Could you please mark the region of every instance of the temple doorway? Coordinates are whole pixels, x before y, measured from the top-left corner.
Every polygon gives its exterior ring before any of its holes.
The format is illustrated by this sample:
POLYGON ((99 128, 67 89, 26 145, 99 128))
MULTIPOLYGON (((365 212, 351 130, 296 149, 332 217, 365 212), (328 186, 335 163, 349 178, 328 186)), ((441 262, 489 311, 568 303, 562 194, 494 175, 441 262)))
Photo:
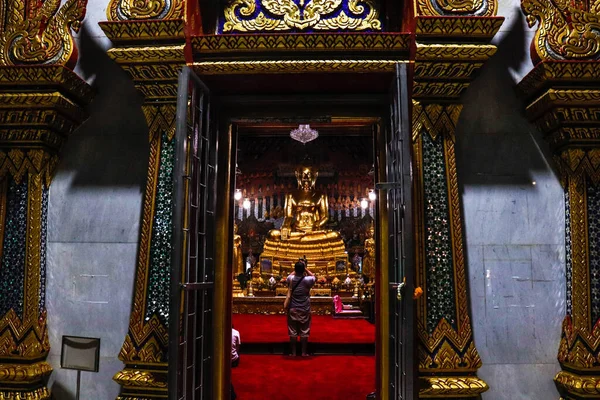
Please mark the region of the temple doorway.
POLYGON ((406 295, 405 282, 413 282, 412 250, 410 144, 405 66, 399 64, 395 76, 388 76, 391 91, 374 93, 262 95, 211 94, 209 88, 186 67, 179 83, 178 124, 175 181, 173 276, 171 315, 169 380, 178 390, 175 399, 229 399, 231 382, 240 398, 306 399, 306 395, 289 389, 290 375, 305 374, 309 380, 310 398, 344 398, 413 399, 415 394, 414 319, 412 295, 406 295), (300 342, 293 357, 283 303, 296 262, 302 258, 316 281, 309 294, 313 320, 306 358, 300 342), (240 366, 231 368, 232 326, 241 333, 240 366))
POLYGON ((301 399, 365 398, 376 391, 375 356, 375 243, 376 207, 374 147, 380 121, 366 118, 340 118, 324 116, 313 120, 239 120, 232 130, 238 134, 236 158, 234 201, 234 237, 232 326, 241 338, 239 362, 234 362, 231 380, 240 399, 262 399, 266 398, 301 399), (287 316, 283 303, 294 276, 294 266, 300 259, 306 263, 306 279, 315 282, 310 291, 311 320, 307 348, 303 350, 303 340, 290 344, 287 316), (289 392, 288 379, 298 368, 309 385, 301 385, 289 392), (264 371, 269 379, 260 379, 252 371, 264 371))

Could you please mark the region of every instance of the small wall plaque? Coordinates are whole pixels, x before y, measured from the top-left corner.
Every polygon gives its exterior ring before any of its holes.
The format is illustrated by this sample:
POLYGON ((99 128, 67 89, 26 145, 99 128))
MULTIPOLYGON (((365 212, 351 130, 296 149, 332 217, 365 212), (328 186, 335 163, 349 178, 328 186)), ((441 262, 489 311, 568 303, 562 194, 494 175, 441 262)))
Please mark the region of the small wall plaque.
POLYGON ((98 372, 99 366, 100 338, 94 338, 62 335, 61 368, 83 371, 98 372))

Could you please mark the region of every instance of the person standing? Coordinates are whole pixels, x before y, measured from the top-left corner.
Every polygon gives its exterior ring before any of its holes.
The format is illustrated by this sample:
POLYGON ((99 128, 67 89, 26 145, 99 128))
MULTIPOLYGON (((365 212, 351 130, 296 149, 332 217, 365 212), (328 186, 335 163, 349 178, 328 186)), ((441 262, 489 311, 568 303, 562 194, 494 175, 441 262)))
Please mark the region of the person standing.
POLYGON ((306 266, 305 262, 299 260, 294 267, 294 271, 288 277, 288 291, 291 291, 290 298, 290 304, 287 316, 288 332, 290 337, 291 355, 296 356, 297 337, 300 337, 302 356, 307 356, 307 346, 311 325, 310 289, 315 285, 315 276, 306 266))

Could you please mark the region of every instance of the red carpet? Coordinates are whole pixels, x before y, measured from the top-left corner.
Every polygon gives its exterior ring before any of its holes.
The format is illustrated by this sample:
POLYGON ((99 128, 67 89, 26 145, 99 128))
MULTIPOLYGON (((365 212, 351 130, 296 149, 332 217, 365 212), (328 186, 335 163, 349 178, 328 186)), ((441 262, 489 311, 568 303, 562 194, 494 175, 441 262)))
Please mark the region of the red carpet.
MULTIPOLYGON (((375 326, 364 319, 335 319, 331 316, 314 315, 312 319, 311 332, 309 341, 315 343, 375 343, 375 326)), ((273 343, 288 342, 289 338, 287 330, 286 315, 236 314, 232 314, 232 320, 234 326, 240 333, 242 343, 273 343)))
POLYGON ((238 368, 232 368, 232 382, 239 400, 365 400, 367 395, 375 390, 375 356, 330 356, 290 357, 274 355, 252 355, 242 354, 238 368))

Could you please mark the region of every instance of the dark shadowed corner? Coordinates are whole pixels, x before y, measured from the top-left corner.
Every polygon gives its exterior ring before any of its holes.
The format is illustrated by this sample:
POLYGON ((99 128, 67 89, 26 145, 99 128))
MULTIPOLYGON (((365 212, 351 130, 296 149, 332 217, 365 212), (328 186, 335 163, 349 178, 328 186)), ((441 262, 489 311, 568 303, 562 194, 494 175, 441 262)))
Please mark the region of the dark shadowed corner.
POLYGON ((82 77, 90 81, 95 91, 95 96, 88 109, 89 118, 71 135, 64 147, 59 171, 76 171, 73 186, 120 186, 139 185, 141 191, 145 184, 148 159, 148 128, 142 112, 142 97, 136 90, 130 77, 114 62, 110 59, 106 52, 99 44, 96 38, 91 36, 89 28, 84 23, 79 36, 79 67, 82 77))
POLYGON ((497 52, 484 66, 462 98, 464 107, 458 122, 456 132, 456 155, 460 189, 462 194, 466 185, 531 185, 533 172, 547 170, 550 158, 548 145, 541 139, 536 127, 527 120, 524 113, 525 107, 523 99, 519 98, 515 88, 517 84, 510 71, 517 71, 524 61, 529 63, 523 14, 519 10, 506 34, 499 44, 497 52))

